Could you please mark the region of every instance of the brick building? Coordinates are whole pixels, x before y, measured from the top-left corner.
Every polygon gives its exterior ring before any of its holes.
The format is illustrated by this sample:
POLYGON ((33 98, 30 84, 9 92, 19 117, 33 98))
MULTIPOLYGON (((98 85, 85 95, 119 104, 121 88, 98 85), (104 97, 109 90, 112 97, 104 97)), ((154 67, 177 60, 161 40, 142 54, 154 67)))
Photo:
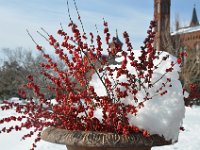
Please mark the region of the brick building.
POLYGON ((200 25, 198 19, 197 12, 196 14, 196 9, 194 6, 193 11, 191 21, 189 26, 185 27, 179 27, 177 24, 176 29, 176 31, 172 33, 171 34, 173 38, 179 37, 180 42, 183 48, 183 45, 188 51, 192 51, 196 56, 195 56, 197 61, 195 62, 199 63, 200 51, 200 25))
POLYGON ((192 83, 196 83, 199 87, 199 92, 200 90, 200 37, 200 26, 195 6, 193 9, 191 21, 189 25, 185 27, 181 27, 180 28, 178 20, 176 23, 176 29, 174 32, 170 32, 170 12, 171 0, 154 0, 154 18, 157 23, 156 32, 155 42, 154 45, 157 50, 162 50, 167 51, 173 54, 178 56, 179 52, 182 51, 187 51, 188 55, 187 59, 182 60, 184 61, 181 76, 183 82, 185 87, 187 87, 192 83))
POLYGON ((190 24, 186 27, 180 27, 178 21, 176 24, 176 31, 172 33, 170 33, 170 12, 171 0, 154 0, 154 17, 157 22, 156 35, 156 39, 155 46, 158 50, 162 50, 166 47, 162 47, 166 44, 163 42, 166 42, 165 39, 168 34, 172 37, 179 36, 182 46, 187 47, 187 49, 195 50, 199 51, 200 49, 200 25, 198 19, 197 12, 196 14, 196 9, 194 6, 190 24))

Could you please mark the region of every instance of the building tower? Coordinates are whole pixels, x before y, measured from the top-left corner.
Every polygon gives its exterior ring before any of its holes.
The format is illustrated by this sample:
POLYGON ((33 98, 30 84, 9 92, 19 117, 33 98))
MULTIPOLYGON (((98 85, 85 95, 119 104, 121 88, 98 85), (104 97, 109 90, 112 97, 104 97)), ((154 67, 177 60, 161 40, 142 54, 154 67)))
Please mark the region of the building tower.
POLYGON ((156 21, 157 25, 156 29, 155 30, 156 34, 155 41, 154 45, 157 50, 166 50, 166 46, 165 42, 166 38, 170 36, 170 12, 171 0, 154 0, 154 20, 156 21))
POLYGON ((197 26, 199 25, 199 23, 197 15, 195 6, 194 5, 192 17, 190 24, 190 27, 197 26))

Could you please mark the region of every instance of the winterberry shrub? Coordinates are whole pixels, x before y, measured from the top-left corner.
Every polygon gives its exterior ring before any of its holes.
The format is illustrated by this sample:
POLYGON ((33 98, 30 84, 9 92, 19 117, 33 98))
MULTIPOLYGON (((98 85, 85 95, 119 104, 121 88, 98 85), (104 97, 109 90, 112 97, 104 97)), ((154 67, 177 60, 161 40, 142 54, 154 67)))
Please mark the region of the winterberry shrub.
MULTIPOLYGON (((71 130, 113 132, 120 134, 126 135, 137 132, 143 132, 144 137, 150 135, 147 131, 129 123, 128 115, 137 116, 138 111, 145 106, 146 101, 151 101, 154 96, 163 96, 168 92, 167 89, 171 87, 171 80, 168 76, 165 82, 160 82, 168 73, 173 72, 175 64, 180 64, 182 59, 178 59, 177 62, 171 62, 169 67, 163 73, 161 77, 153 81, 152 77, 155 71, 159 68, 159 64, 168 60, 168 54, 160 59, 162 52, 157 51, 153 48, 155 33, 154 28, 156 25, 155 21, 151 21, 144 44, 141 48, 141 54, 136 60, 135 52, 131 43, 128 32, 123 32, 124 42, 124 47, 117 42, 116 38, 112 39, 109 30, 108 24, 105 20, 103 24, 104 30, 104 38, 91 32, 88 34, 79 30, 78 26, 71 20, 68 26, 71 30, 72 36, 61 28, 57 32, 64 40, 58 41, 54 36, 47 33, 45 38, 49 43, 51 47, 55 50, 55 54, 66 64, 66 70, 61 70, 57 67, 57 63, 46 53, 43 47, 33 40, 36 45, 36 49, 41 52, 47 63, 41 63, 40 67, 44 70, 40 73, 51 83, 45 87, 54 94, 56 102, 52 103, 51 100, 45 99, 45 93, 41 93, 41 87, 36 84, 32 75, 27 76, 28 82, 24 87, 28 89, 32 89, 35 93, 36 99, 27 99, 27 104, 21 105, 18 103, 5 101, 0 105, 1 110, 14 109, 20 116, 11 116, 0 120, 0 124, 4 124, 8 122, 15 121, 21 124, 9 127, 5 127, 0 131, 9 133, 13 130, 19 131, 24 128, 32 130, 21 139, 25 139, 33 135, 38 134, 32 147, 32 150, 36 147, 36 143, 40 140, 40 132, 46 127, 53 126, 64 129, 71 130), (102 85, 106 94, 102 95, 98 94, 94 86, 90 83, 95 74, 102 85), (102 121, 94 114, 97 109, 102 109, 102 121), (142 90, 144 94, 143 99, 139 99, 138 95, 142 90), (126 98, 131 95, 132 99, 130 102, 126 102, 126 98), (120 58, 116 66, 114 63, 116 58, 120 58), (135 72, 130 72, 128 68, 132 68, 135 72), (153 94, 149 92, 152 88, 155 92, 153 94), (160 62, 155 64, 154 60, 160 60, 160 62), (126 78, 122 82, 121 78, 126 78), (159 86, 154 86, 159 83, 159 86)), ((26 99, 26 92, 21 90, 20 92, 26 99)), ((80 14, 77 18, 81 21, 80 14)))

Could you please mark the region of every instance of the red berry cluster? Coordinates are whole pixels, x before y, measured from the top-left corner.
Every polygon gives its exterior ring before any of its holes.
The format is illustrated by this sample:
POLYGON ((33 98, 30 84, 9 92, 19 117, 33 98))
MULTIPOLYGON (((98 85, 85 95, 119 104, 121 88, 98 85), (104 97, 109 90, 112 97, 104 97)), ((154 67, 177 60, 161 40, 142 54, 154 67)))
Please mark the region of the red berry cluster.
MULTIPOLYGON (((199 85, 197 84, 190 84, 189 91, 189 96, 185 98, 185 105, 188 106, 192 106, 193 104, 193 102, 194 104, 196 100, 197 102, 200 98, 199 85)), ((184 92, 186 92, 186 89, 184 89, 184 92)))

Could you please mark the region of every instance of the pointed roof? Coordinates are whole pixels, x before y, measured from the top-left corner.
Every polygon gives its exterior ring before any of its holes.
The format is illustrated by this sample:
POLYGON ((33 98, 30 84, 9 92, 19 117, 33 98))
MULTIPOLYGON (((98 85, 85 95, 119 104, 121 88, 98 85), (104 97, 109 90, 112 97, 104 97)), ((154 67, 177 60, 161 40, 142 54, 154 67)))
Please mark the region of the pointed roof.
POLYGON ((191 23, 190 22, 190 27, 199 25, 199 23, 197 15, 195 6, 194 5, 193 11, 191 23))
POLYGON ((118 33, 116 29, 116 36, 114 37, 113 38, 111 43, 109 43, 110 47, 114 47, 116 43, 117 44, 121 47, 123 46, 123 44, 120 40, 118 36, 118 33))
POLYGON ((120 40, 118 36, 118 32, 116 28, 116 41, 119 45, 120 44, 121 47, 123 44, 120 40))

